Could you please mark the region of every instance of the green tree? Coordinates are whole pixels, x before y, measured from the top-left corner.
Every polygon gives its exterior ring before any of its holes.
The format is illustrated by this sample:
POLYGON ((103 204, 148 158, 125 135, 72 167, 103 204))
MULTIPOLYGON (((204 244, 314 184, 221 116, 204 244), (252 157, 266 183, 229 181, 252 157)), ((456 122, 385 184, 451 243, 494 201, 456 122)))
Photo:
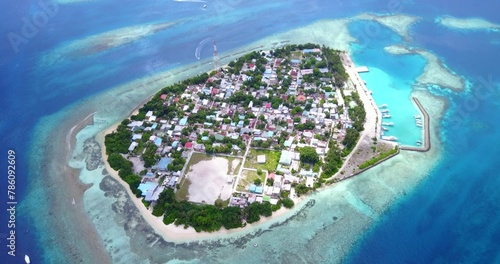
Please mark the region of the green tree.
POLYGON ((301 162, 306 163, 315 163, 319 161, 319 156, 314 148, 309 146, 307 146, 299 149, 300 157, 301 162))
POLYGON ((294 205, 294 203, 292 199, 288 198, 285 198, 281 199, 281 201, 283 205, 284 206, 286 207, 284 208, 292 208, 294 205))

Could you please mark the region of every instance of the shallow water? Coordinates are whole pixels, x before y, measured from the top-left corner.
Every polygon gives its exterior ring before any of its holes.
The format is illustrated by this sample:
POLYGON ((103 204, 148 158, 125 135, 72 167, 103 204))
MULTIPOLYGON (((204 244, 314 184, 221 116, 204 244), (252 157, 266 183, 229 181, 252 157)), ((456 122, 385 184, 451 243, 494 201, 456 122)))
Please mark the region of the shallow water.
MULTIPOLYGON (((226 6, 203 11, 194 3, 117 1, 64 4, 44 27, 15 53, 8 44, 1 52, 0 69, 2 73, 0 95, 4 117, 0 122, 2 153, 12 147, 18 154, 18 254, 30 254, 33 262, 57 263, 78 261, 117 262, 251 262, 260 261, 287 262, 339 262, 347 260, 356 263, 380 261, 385 263, 418 260, 425 262, 499 262, 498 199, 495 191, 500 184, 494 170, 498 155, 496 148, 499 92, 497 63, 499 35, 491 32, 472 32, 450 29, 434 24, 435 17, 450 14, 460 17, 480 16, 494 22, 499 22, 491 2, 451 4, 447 1, 410 3, 403 1, 397 11, 424 17, 411 31, 412 41, 407 43, 391 31, 372 22, 353 22, 346 28, 340 23, 327 21, 298 30, 286 32, 322 19, 352 16, 363 11, 387 12, 389 5, 378 1, 355 2, 331 1, 289 1, 285 3, 260 1, 222 1, 226 6), (438 136, 430 153, 405 153, 359 176, 313 195, 298 208, 295 216, 278 226, 263 225, 221 241, 174 245, 153 234, 118 185, 102 173, 102 168, 81 171, 79 179, 90 186, 79 185, 72 170, 65 171, 66 133, 89 114, 96 112, 94 123, 78 134, 70 166, 84 168, 83 142, 108 126, 129 115, 131 111, 157 89, 175 81, 212 68, 195 60, 194 53, 199 43, 206 38, 216 38, 221 56, 282 41, 303 42, 310 41, 352 51, 355 62, 372 68, 371 72, 363 75, 378 104, 388 103, 396 125, 392 131, 405 144, 412 144, 419 135, 412 121, 416 108, 408 103, 412 85, 425 63, 419 55, 395 56, 384 53, 384 46, 395 44, 415 46, 435 53, 451 70, 466 77, 470 85, 468 94, 452 93, 435 87, 430 89, 434 94, 446 96, 451 102, 444 121, 431 120, 438 136), (169 29, 90 56, 67 59, 50 67, 39 67, 43 55, 64 44, 108 31, 146 23, 156 23, 181 18, 194 19, 181 27, 169 29), (199 67, 171 77, 189 62, 199 67), (486 96, 480 85, 491 87, 491 95, 486 96), (146 76, 133 84, 110 89, 146 76), (78 211, 70 202, 76 195, 78 211), (385 254, 394 248, 398 248, 398 254, 385 254), (391 93, 383 93, 391 86, 391 93)), ((41 10, 36 3, 12 5, 0 29, 5 36, 9 31, 21 35, 22 17, 30 17, 41 10)), ((437 116, 441 106, 425 95, 420 95, 427 110, 437 116)), ((212 52, 209 44, 200 51, 200 59, 210 61, 212 52)), ((0 259, 13 260, 3 252, 0 259)), ((0 181, 0 187, 5 190, 6 182, 0 181)), ((0 221, 7 221, 2 213, 0 221)))

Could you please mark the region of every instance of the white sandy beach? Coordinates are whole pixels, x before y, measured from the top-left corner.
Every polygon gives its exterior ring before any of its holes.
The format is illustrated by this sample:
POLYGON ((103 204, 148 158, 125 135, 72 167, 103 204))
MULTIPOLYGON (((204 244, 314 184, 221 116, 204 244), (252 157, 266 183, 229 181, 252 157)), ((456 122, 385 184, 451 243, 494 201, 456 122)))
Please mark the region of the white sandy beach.
POLYGON ((436 18, 436 22, 446 27, 451 28, 467 30, 488 30, 500 32, 500 24, 496 24, 481 18, 459 18, 448 16, 444 16, 442 17, 436 18))

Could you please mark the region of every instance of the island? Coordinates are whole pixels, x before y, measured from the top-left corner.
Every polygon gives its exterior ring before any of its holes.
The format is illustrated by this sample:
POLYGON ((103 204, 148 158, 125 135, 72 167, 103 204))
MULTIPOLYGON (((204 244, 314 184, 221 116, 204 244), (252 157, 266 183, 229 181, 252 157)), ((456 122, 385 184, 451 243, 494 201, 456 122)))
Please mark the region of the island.
POLYGON ((224 66, 163 88, 129 117, 121 122, 105 138, 107 162, 113 171, 143 203, 154 216, 162 217, 164 223, 207 232, 244 227, 272 214, 281 208, 291 208, 306 194, 355 175, 399 153, 398 143, 380 139, 382 115, 357 72, 367 71, 366 67, 356 67, 346 52, 311 43, 298 45, 287 45, 271 50, 253 51, 224 66))

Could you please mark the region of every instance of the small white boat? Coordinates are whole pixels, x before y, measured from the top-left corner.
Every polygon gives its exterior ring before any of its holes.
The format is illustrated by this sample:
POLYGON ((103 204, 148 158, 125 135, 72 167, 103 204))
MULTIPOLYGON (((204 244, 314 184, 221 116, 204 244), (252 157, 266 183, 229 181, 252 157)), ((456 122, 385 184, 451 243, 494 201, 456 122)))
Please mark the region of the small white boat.
POLYGON ((423 125, 421 124, 416 124, 417 127, 423 127, 423 125))
POLYGON ((72 200, 72 204, 75 205, 76 203, 74 197, 72 200))
POLYGON ((389 129, 383 126, 382 125, 382 129, 385 131, 388 131, 389 129))
POLYGON ((392 122, 382 122, 382 125, 387 126, 392 126, 395 124, 392 122))
POLYGON ((204 4, 203 9, 206 9, 207 5, 205 5, 204 4))
POLYGON ((387 106, 387 104, 382 104, 382 105, 378 107, 380 108, 386 108, 387 106))
POLYGON ((421 141, 417 141, 416 143, 418 146, 422 145, 422 142, 421 141))
POLYGON ((253 246, 256 247, 259 245, 255 243, 253 246))
POLYGON ((421 119, 421 116, 419 115, 415 115, 414 118, 417 119, 421 119))
POLYGON ((27 264, 30 264, 30 259, 28 255, 27 256, 26 254, 24 259, 27 264))
POLYGON ((386 118, 391 118, 391 115, 389 114, 385 114, 381 117, 386 118))
POLYGON ((382 136, 381 138, 384 140, 393 141, 397 141, 398 139, 397 137, 393 136, 382 136))
POLYGON ((381 113, 387 113, 390 111, 387 109, 383 109, 385 110, 381 110, 381 113))

